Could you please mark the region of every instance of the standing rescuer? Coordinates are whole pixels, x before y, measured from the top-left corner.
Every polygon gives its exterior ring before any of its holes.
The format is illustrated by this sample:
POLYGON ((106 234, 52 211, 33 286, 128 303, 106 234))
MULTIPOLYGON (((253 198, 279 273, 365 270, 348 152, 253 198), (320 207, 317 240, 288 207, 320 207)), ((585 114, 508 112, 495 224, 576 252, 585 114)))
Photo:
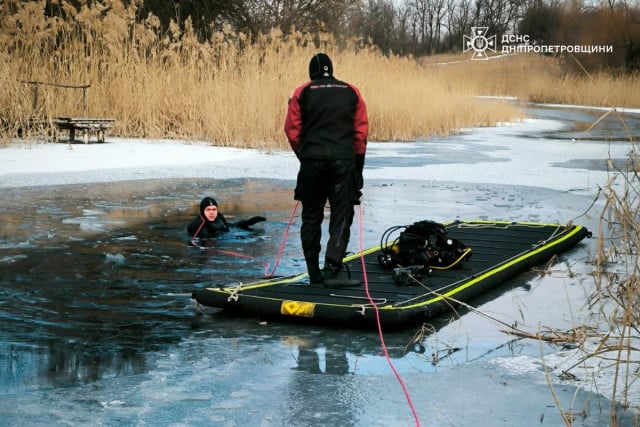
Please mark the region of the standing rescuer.
POLYGON ((335 277, 342 267, 342 263, 349 241, 354 212, 353 204, 359 204, 363 185, 362 173, 364 165, 368 132, 368 120, 365 103, 359 91, 354 85, 339 80, 334 77, 331 59, 325 53, 318 53, 311 58, 309 65, 309 75, 311 80, 297 87, 289 100, 284 130, 290 144, 300 162, 294 198, 302 203, 301 241, 311 284, 316 284, 335 277), (319 256, 321 249, 321 228, 327 199, 330 206, 329 238, 326 246, 324 272, 319 269, 319 256))

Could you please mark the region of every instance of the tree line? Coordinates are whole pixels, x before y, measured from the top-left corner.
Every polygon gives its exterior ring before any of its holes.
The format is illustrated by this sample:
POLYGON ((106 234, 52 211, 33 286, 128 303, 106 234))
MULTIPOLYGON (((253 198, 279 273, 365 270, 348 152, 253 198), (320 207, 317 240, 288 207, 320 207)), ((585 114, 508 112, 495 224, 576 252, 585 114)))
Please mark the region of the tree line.
MULTIPOLYGON (((188 18, 197 36, 202 40, 225 28, 255 37, 277 26, 286 33, 293 30, 312 33, 329 32, 339 39, 360 39, 365 43, 373 44, 386 54, 421 56, 464 51, 465 36, 469 37, 472 27, 483 27, 487 35, 494 36, 497 41, 496 52, 500 52, 503 36, 526 35, 528 42, 534 45, 593 46, 611 46, 610 51, 597 53, 571 52, 574 58, 583 68, 635 72, 640 70, 640 0, 432 0, 127 0, 128 4, 135 3, 138 19, 146 19, 150 13, 158 17, 164 29, 168 29, 170 25, 184 25, 188 18)), ((64 4, 71 4, 78 8, 91 3, 102 3, 108 8, 110 0, 45 0, 50 15, 65 15, 64 4)))

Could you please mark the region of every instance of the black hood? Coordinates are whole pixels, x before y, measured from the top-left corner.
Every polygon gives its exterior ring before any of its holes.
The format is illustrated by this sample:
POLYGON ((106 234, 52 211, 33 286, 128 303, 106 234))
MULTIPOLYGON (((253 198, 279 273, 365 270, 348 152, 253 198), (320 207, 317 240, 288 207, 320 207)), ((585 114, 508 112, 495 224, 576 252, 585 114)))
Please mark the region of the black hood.
POLYGON ((327 54, 323 53, 318 53, 311 58, 309 65, 309 75, 311 80, 319 79, 325 77, 333 77, 333 68, 331 60, 327 54))
POLYGON ((211 197, 204 197, 200 203, 200 215, 204 220, 208 222, 207 218, 204 214, 204 209, 209 206, 216 206, 217 208, 218 204, 217 201, 211 197))

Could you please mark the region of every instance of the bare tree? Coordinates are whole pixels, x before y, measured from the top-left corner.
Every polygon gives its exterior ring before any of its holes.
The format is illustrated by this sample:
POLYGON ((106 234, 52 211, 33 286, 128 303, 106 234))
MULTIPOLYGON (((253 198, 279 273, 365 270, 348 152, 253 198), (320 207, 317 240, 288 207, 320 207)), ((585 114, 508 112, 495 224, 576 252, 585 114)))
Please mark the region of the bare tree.
POLYGON ((394 25, 395 13, 394 6, 390 0, 368 0, 365 8, 363 11, 365 17, 362 35, 366 39, 370 40, 384 52, 388 52, 391 48, 393 38, 395 31, 394 25))
POLYGON ((410 33, 410 9, 405 5, 401 5, 396 8, 396 22, 395 27, 396 39, 393 47, 393 51, 399 54, 404 54, 413 53, 410 47, 411 36, 410 33))
POLYGON ((345 12, 352 6, 353 1, 343 0, 244 0, 236 3, 244 3, 244 8, 248 16, 247 21, 254 23, 252 31, 267 31, 275 26, 280 27, 285 31, 293 27, 303 31, 313 32, 323 30, 334 32, 339 32, 343 29, 345 12))
MULTIPOLYGON (((562 44, 581 43, 588 46, 602 44, 614 47, 614 53, 606 55, 589 55, 583 63, 629 71, 640 69, 640 0, 368 0, 143 0, 123 0, 141 5, 138 14, 142 20, 151 12, 158 16, 165 27, 171 19, 182 25, 189 16, 196 34, 202 38, 208 38, 212 32, 229 25, 235 30, 250 34, 254 37, 278 26, 285 32, 295 29, 306 32, 330 32, 339 39, 355 37, 374 44, 386 53, 423 55, 462 50, 464 36, 470 34, 471 27, 487 27, 487 33, 501 39, 503 35, 513 33, 527 34, 533 42, 562 44)), ((89 0, 67 0, 79 4, 89 0)))
POLYGON ((515 29, 516 19, 520 12, 520 7, 524 0, 476 0, 475 5, 473 23, 476 26, 482 26, 487 27, 490 34, 494 34, 499 37, 511 30, 515 29))
POLYGON ((448 50, 457 50, 461 49, 464 35, 468 35, 472 24, 472 17, 471 12, 472 8, 471 3, 472 0, 448 0, 447 8, 448 12, 447 17, 447 29, 448 31, 446 35, 447 41, 444 47, 448 50))
POLYGON ((554 43, 561 21, 561 17, 563 12, 561 7, 551 2, 548 3, 543 0, 535 0, 528 5, 524 14, 518 25, 518 32, 529 36, 531 42, 535 44, 549 44, 554 43))

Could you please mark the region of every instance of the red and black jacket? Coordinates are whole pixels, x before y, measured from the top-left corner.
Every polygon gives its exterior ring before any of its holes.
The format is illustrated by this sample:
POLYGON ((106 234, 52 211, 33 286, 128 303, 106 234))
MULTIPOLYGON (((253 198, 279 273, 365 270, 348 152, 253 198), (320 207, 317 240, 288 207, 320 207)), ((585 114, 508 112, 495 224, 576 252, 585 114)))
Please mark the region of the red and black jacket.
POLYGON ((354 159, 358 155, 363 158, 366 150, 368 131, 368 120, 365 103, 358 89, 354 86, 331 77, 326 77, 310 81, 296 88, 289 101, 287 114, 284 127, 285 133, 293 150, 301 161, 310 158, 329 159, 354 159))

